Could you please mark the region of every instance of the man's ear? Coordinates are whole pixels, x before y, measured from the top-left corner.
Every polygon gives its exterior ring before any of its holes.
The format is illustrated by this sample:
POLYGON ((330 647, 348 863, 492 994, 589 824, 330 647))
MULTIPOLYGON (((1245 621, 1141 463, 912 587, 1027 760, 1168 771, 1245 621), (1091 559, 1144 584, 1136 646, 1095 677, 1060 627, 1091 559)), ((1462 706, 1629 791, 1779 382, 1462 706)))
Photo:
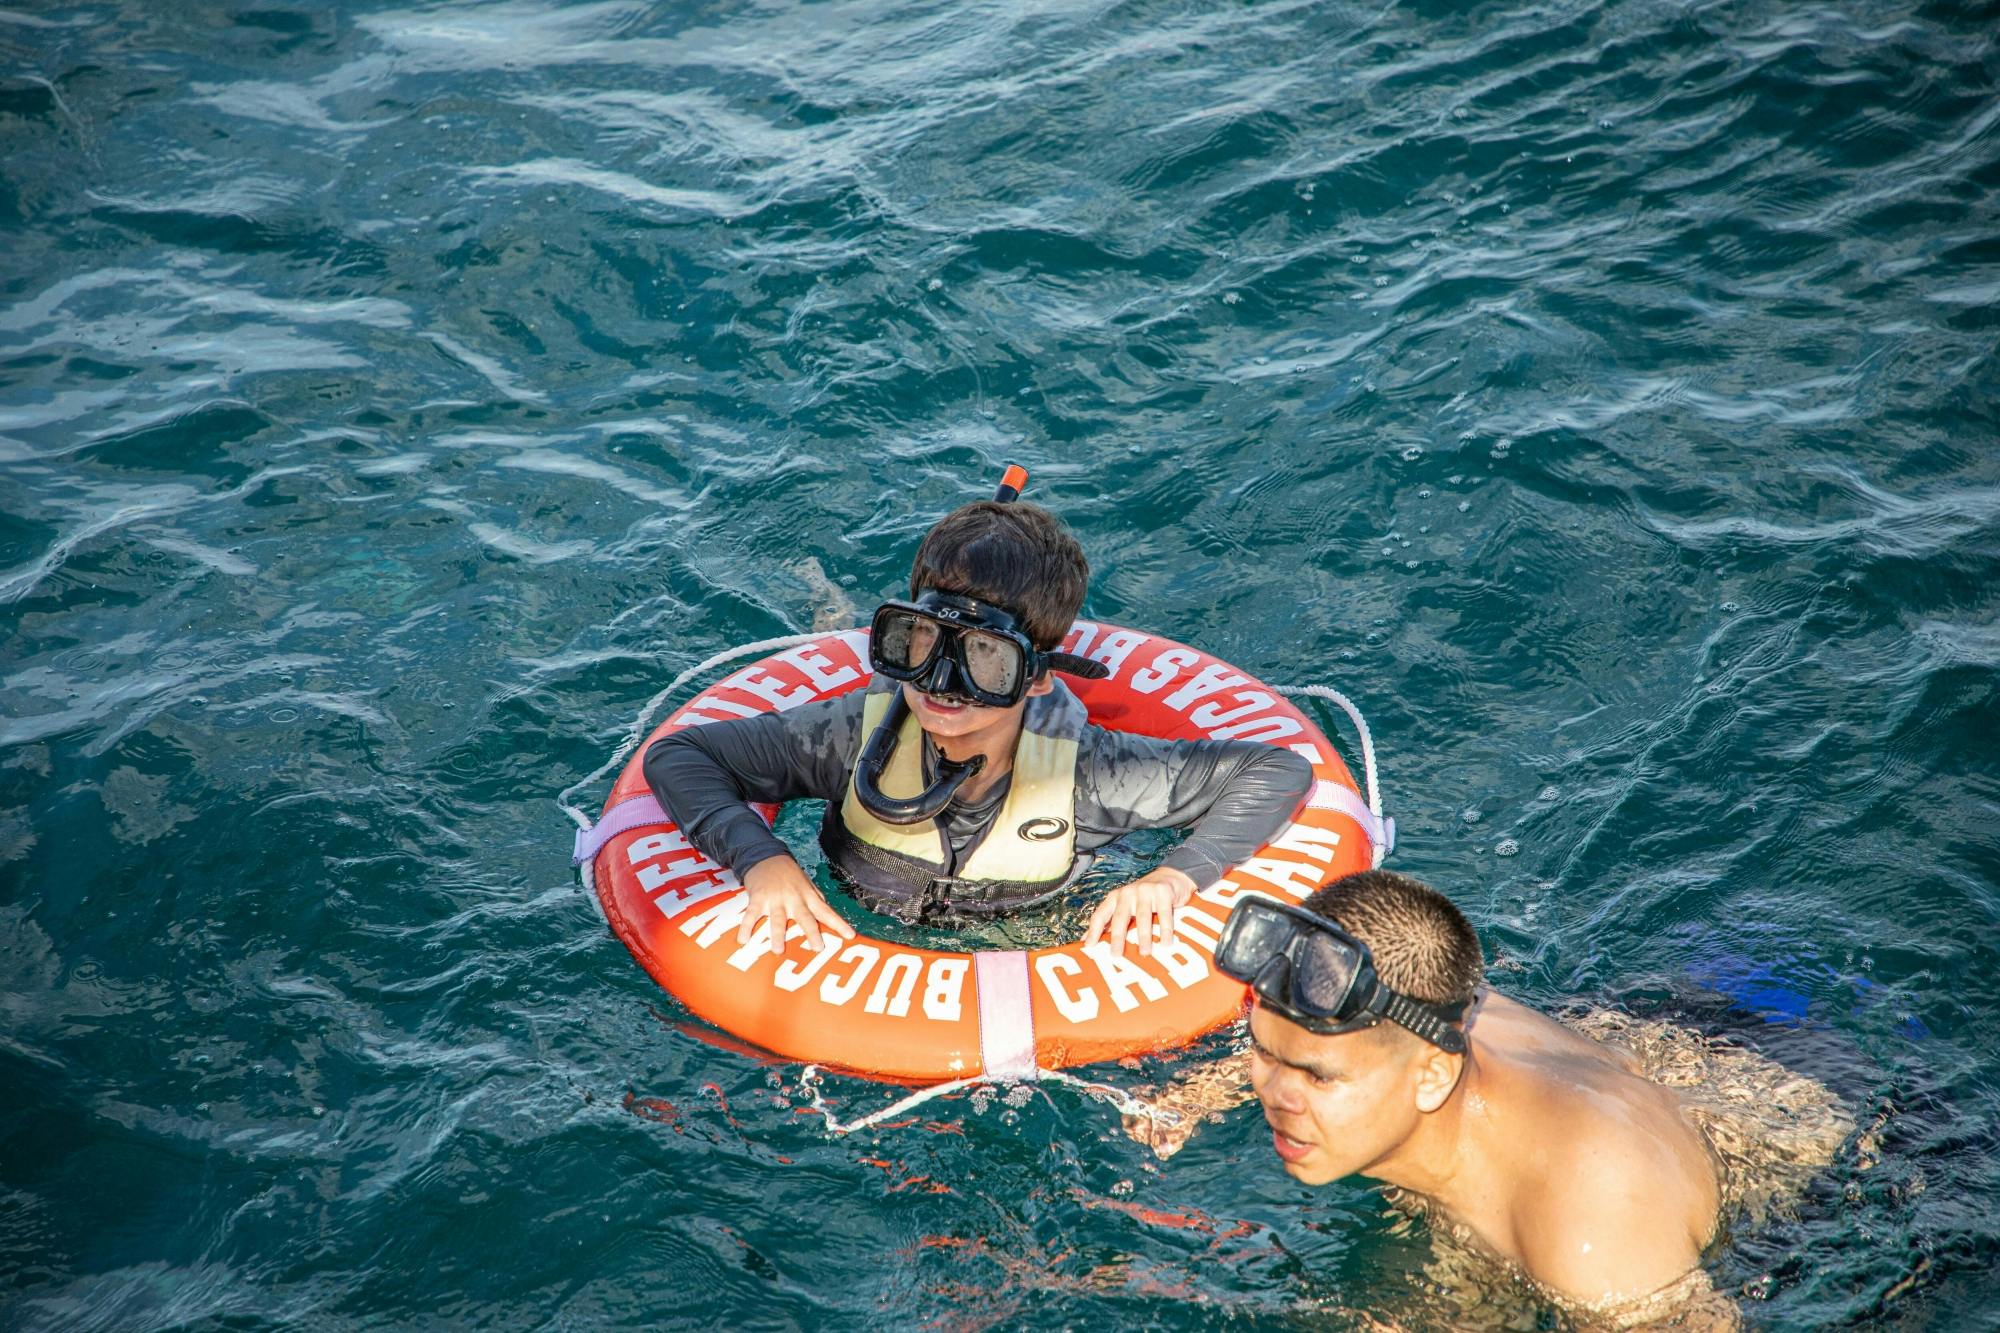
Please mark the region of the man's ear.
POLYGON ((1025 696, 1037 696, 1049 694, 1054 688, 1055 681, 1053 672, 1045 672, 1032 682, 1025 692, 1025 696))
POLYGON ((1446 1052, 1432 1046, 1416 1065, 1415 1098, 1418 1109, 1425 1114, 1434 1112, 1444 1105, 1454 1089, 1463 1071, 1464 1057, 1446 1052))

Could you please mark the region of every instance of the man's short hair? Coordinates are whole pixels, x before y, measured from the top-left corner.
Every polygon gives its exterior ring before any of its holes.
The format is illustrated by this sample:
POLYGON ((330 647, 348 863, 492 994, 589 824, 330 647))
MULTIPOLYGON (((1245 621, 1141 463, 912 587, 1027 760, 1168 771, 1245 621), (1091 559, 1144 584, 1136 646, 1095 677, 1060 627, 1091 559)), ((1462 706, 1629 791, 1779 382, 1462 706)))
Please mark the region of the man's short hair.
POLYGON ((1081 546, 1059 518, 1033 503, 980 501, 963 506, 938 521, 925 536, 914 559, 910 589, 913 598, 928 589, 975 598, 1013 612, 1037 649, 1050 650, 1060 646, 1081 608, 1088 584, 1089 568, 1081 546))
POLYGON ((1470 1000, 1483 980, 1483 958, 1477 935, 1460 911, 1440 893, 1413 878, 1390 871, 1372 870, 1349 874, 1317 890, 1302 904, 1305 909, 1335 922, 1369 948, 1381 981, 1410 998, 1438 1004, 1454 1004, 1470 1000))

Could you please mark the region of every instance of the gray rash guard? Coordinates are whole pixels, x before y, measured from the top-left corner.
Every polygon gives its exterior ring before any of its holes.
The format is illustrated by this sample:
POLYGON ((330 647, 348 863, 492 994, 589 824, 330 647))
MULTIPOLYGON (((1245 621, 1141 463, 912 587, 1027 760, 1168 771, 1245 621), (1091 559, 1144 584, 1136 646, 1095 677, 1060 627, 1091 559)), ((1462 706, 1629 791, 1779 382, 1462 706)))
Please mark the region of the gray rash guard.
MULTIPOLYGON (((1308 761, 1289 750, 1256 741, 1165 741, 1086 725, 1078 743, 1074 821, 1077 850, 1086 853, 1141 828, 1189 828, 1191 835, 1162 861, 1205 887, 1262 846, 1285 824, 1314 779, 1308 761)), ((741 876, 758 863, 790 851, 749 806, 801 799, 842 800, 862 743, 863 690, 785 711, 694 726, 651 744, 643 768, 652 792, 700 852, 741 876)), ((999 812, 1011 781, 1011 772, 975 804, 952 803, 943 817, 954 872, 999 812)))

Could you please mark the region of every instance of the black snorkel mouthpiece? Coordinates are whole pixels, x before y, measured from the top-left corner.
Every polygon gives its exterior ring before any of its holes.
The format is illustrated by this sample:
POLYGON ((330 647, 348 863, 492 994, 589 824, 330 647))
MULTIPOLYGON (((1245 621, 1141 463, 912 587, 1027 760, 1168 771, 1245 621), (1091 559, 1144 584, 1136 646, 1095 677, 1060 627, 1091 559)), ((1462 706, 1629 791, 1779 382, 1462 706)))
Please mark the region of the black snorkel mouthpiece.
POLYGON ((986 761, 983 754, 961 763, 939 755, 937 781, 910 799, 892 798, 880 789, 879 782, 897 747, 902 724, 909 715, 908 703, 898 688, 882 720, 864 746, 854 777, 854 795, 863 808, 880 821, 897 825, 910 825, 937 818, 949 805, 964 782, 982 770, 986 761))

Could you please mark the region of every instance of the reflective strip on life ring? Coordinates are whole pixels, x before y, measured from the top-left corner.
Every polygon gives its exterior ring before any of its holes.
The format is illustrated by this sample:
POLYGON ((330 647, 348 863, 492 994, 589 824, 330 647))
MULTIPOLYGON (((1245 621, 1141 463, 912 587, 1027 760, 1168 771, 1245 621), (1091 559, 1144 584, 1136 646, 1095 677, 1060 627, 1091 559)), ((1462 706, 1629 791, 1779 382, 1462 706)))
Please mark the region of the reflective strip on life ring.
MULTIPOLYGON (((1318 784, 1283 831, 1224 878, 1200 889, 1149 958, 1076 943, 1019 954, 936 951, 862 936, 810 953, 794 923, 782 955, 770 954, 767 926, 744 946, 735 941, 748 901, 735 875, 701 855, 670 822, 617 832, 596 851, 594 883, 612 928, 651 975, 703 1019, 781 1056, 892 1078, 939 1081, 979 1074, 1002 1079, 1184 1044, 1237 1018, 1246 988, 1213 970, 1214 940, 1236 899, 1249 892, 1295 903, 1340 875, 1370 868, 1372 853, 1355 782, 1332 745, 1297 708, 1246 674, 1193 648, 1143 632, 1079 621, 1063 646, 1111 669, 1103 681, 1068 680, 1096 725, 1168 739, 1253 739, 1286 746, 1312 762, 1318 784), (1354 801, 1328 799, 1329 785, 1357 794, 1354 801)), ((849 630, 782 652, 734 673, 673 713, 648 741, 692 725, 780 710, 862 689, 869 680, 865 632, 849 630)), ((641 745, 615 784, 605 809, 646 794, 641 745)))

